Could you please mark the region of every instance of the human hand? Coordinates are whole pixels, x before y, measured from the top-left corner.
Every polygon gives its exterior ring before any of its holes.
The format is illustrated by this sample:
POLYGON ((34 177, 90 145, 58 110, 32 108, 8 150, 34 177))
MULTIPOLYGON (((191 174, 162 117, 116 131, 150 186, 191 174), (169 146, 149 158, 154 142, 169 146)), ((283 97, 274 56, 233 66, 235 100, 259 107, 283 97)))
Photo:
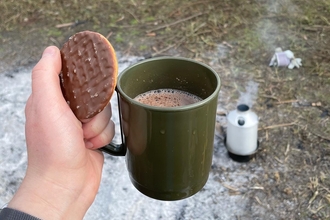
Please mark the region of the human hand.
POLYGON ((64 99, 60 88, 59 75, 61 68, 60 51, 55 47, 47 47, 41 59, 32 71, 32 92, 27 102, 25 111, 26 117, 26 139, 28 155, 28 165, 26 175, 21 185, 8 207, 22 211, 42 219, 82 219, 87 210, 93 202, 99 187, 104 159, 102 152, 95 150, 111 142, 114 135, 114 124, 111 120, 111 109, 109 105, 100 113, 90 120, 81 123, 75 116, 64 99))

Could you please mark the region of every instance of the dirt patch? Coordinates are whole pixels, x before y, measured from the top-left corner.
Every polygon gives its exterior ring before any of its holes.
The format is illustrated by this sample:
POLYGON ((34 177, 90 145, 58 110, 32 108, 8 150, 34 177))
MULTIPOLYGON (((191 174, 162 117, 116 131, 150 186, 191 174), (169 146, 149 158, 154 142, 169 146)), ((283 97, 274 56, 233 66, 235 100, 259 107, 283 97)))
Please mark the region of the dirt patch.
MULTIPOLYGON (((213 171, 220 175, 219 181, 228 189, 228 196, 240 194, 249 199, 251 206, 243 219, 282 219, 330 219, 330 84, 330 16, 330 1, 287 0, 275 1, 266 0, 246 1, 190 1, 146 0, 103 1, 92 3, 86 0, 76 1, 26 1, 14 1, 8 0, 0 2, 0 57, 1 63, 0 72, 4 73, 22 66, 33 65, 39 58, 44 47, 51 44, 59 47, 74 33, 83 30, 93 30, 101 33, 109 39, 116 49, 124 54, 148 57, 165 55, 189 57, 207 63, 217 70, 222 80, 221 98, 219 104, 225 113, 235 108, 242 93, 250 81, 258 83, 258 92, 252 108, 260 118, 259 132, 260 150, 255 159, 247 164, 237 166, 237 170, 231 170, 224 167, 213 167, 213 171), (274 68, 267 67, 276 47, 292 50, 296 56, 302 58, 304 64, 300 69, 274 68), (257 177, 252 178, 248 186, 229 186, 224 179, 234 172, 256 173, 256 168, 262 168, 257 177)), ((225 131, 226 124, 222 124, 225 131)))

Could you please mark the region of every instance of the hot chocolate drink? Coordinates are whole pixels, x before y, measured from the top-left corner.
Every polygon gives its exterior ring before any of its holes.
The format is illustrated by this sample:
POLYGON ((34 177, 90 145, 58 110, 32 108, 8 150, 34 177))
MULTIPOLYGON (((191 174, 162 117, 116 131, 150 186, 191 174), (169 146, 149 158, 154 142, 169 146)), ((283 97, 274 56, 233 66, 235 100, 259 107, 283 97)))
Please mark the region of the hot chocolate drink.
POLYGON ((152 90, 141 94, 135 97, 134 100, 138 101, 141 103, 148 105, 159 107, 176 107, 188 105, 193 104, 202 100, 200 97, 184 91, 173 89, 160 89, 156 90, 152 90))

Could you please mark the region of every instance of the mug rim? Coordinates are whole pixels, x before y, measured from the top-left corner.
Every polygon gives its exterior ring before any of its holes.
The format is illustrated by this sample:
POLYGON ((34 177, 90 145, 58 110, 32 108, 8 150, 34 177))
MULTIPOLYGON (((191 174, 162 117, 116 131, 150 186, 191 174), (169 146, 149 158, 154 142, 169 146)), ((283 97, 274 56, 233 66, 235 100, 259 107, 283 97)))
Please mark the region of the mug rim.
POLYGON ((160 57, 150 58, 136 63, 126 68, 118 74, 116 89, 120 94, 121 95, 125 97, 125 99, 136 105, 138 105, 144 108, 155 111, 184 111, 190 109, 197 108, 204 105, 204 104, 208 102, 216 96, 217 96, 220 90, 221 85, 221 81, 219 76, 217 72, 209 66, 201 62, 189 58, 179 57, 164 56, 160 57), (124 74, 128 71, 142 64, 144 64, 150 62, 156 61, 159 60, 173 60, 186 61, 194 63, 202 66, 211 71, 214 75, 215 76, 217 81, 217 85, 213 92, 206 98, 202 100, 192 104, 182 106, 174 107, 165 107, 153 106, 145 104, 142 103, 135 100, 126 94, 122 89, 120 85, 120 81, 124 74))

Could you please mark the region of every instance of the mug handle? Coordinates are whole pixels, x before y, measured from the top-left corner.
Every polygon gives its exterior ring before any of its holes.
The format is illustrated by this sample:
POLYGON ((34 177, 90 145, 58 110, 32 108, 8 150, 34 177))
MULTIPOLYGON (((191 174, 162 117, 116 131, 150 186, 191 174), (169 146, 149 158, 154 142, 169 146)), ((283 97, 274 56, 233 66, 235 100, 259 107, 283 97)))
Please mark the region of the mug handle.
POLYGON ((120 144, 116 144, 112 142, 99 149, 100 150, 103 152, 104 152, 113 156, 125 156, 126 154, 127 148, 124 140, 125 140, 124 136, 123 135, 122 125, 121 110, 119 92, 118 94, 117 86, 115 89, 117 94, 118 108, 119 115, 120 129, 121 141, 123 142, 120 144))

